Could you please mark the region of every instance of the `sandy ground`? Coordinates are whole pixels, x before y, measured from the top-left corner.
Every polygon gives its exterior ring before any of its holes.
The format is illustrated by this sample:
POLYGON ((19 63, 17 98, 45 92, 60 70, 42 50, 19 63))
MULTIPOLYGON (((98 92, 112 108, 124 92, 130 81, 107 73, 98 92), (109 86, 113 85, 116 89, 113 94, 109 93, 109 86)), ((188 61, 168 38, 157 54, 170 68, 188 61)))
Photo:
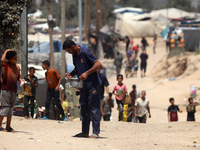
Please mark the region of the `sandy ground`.
MULTIPOLYGON (((140 71, 137 78, 130 78, 124 79, 124 82, 127 86, 129 93, 133 84, 136 84, 138 90, 146 90, 148 99, 150 100, 151 113, 152 117, 147 120, 147 124, 141 124, 122 122, 117 122, 118 112, 116 109, 116 103, 112 113, 113 121, 109 122, 101 121, 101 133, 99 139, 94 139, 76 138, 72 136, 81 131, 81 123, 78 118, 72 121, 62 122, 50 120, 51 121, 25 119, 21 117, 13 116, 12 127, 18 132, 12 133, 0 132, 0 150, 10 150, 27 149, 31 150, 42 149, 46 150, 57 149, 76 149, 83 150, 87 149, 124 150, 145 150, 149 149, 154 150, 166 150, 164 149, 183 150, 200 149, 200 137, 199 133, 200 129, 200 114, 197 110, 196 117, 197 122, 185 122, 187 114, 185 108, 186 101, 183 100, 189 96, 189 86, 191 83, 198 85, 200 84, 198 77, 188 78, 167 82, 162 79, 160 80, 155 79, 150 75, 156 63, 166 55, 165 44, 160 38, 157 45, 157 54, 152 54, 152 46, 147 48, 147 52, 149 55, 147 74, 146 78, 140 78, 140 71), (172 123, 168 123, 167 118, 167 109, 170 104, 168 100, 171 96, 175 98, 175 103, 178 104, 183 111, 183 113, 179 113, 179 122, 172 123)), ((115 76, 109 76, 110 88, 111 92, 113 87, 117 82, 115 76)), ((102 63, 109 65, 113 65, 112 60, 102 60, 102 63)), ((135 39, 135 43, 139 43, 140 39, 135 39)), ((123 43, 119 44, 123 47, 125 47, 123 43)), ((125 73, 123 69, 121 73, 125 73)), ((92 134, 92 127, 90 132, 92 134)), ((149 42, 153 39, 151 38, 149 42)), ((3 124, 4 128, 5 124, 3 124)))

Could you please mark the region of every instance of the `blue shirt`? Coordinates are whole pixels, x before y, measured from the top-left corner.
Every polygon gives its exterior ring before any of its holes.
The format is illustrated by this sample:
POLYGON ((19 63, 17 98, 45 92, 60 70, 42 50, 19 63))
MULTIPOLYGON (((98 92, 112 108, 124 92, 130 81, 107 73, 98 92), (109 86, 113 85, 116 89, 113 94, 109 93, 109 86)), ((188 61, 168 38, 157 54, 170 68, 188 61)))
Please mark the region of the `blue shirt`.
POLYGON ((104 85, 105 87, 109 86, 109 83, 106 76, 104 74, 100 74, 100 78, 102 82, 101 81, 100 88, 100 99, 103 99, 104 97, 104 85))
MULTIPOLYGON (((86 48, 82 47, 81 47, 78 55, 74 54, 73 57, 73 63, 75 67, 75 70, 77 74, 78 78, 79 78, 80 75, 93 67, 93 65, 97 60, 97 58, 93 56, 90 50, 86 48)), ((84 87, 86 87, 90 89, 98 85, 100 85, 101 81, 97 72, 96 70, 95 72, 89 75, 87 79, 84 80, 84 87)))

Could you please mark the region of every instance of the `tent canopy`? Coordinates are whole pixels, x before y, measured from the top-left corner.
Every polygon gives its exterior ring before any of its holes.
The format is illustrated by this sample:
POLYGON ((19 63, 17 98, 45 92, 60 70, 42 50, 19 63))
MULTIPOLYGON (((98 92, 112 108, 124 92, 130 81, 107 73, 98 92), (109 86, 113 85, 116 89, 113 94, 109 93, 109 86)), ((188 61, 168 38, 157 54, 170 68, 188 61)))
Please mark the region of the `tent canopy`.
POLYGON ((125 7, 123 8, 119 8, 114 10, 113 13, 117 14, 118 13, 123 14, 127 12, 135 13, 140 14, 146 13, 143 9, 139 8, 129 7, 125 7))
POLYGON ((155 10, 151 11, 150 16, 156 18, 160 15, 165 16, 167 18, 173 19, 174 18, 190 17, 194 17, 193 14, 192 14, 189 12, 185 11, 175 8, 169 8, 165 9, 155 10))
POLYGON ((163 16, 159 15, 158 18, 154 18, 153 20, 149 14, 137 14, 137 15, 133 13, 125 13, 123 14, 118 14, 116 15, 117 17, 115 25, 115 31, 119 33, 123 36, 138 37, 148 36, 152 36, 155 34, 160 35, 161 32, 166 29, 166 28, 168 24, 168 19, 163 16))

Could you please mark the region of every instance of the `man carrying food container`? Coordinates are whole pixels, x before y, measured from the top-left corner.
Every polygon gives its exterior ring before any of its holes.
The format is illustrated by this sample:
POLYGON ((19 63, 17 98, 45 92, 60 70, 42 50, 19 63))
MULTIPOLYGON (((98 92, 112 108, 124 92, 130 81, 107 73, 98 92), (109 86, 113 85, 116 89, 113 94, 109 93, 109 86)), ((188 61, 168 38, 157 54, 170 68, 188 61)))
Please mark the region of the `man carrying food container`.
POLYGON ((83 86, 80 90, 80 96, 81 114, 83 118, 82 123, 82 132, 74 136, 77 137, 84 137, 97 138, 99 137, 100 129, 100 85, 101 81, 97 72, 97 70, 101 65, 101 63, 94 57, 89 49, 80 46, 75 44, 72 40, 66 40, 63 44, 63 50, 67 51, 68 53, 72 54, 73 59, 73 63, 75 67, 73 71, 70 73, 66 73, 65 76, 67 78, 71 78, 76 75, 77 75, 79 79, 83 81, 83 86), (89 135, 90 119, 92 122, 93 129, 93 133, 90 137, 89 135))

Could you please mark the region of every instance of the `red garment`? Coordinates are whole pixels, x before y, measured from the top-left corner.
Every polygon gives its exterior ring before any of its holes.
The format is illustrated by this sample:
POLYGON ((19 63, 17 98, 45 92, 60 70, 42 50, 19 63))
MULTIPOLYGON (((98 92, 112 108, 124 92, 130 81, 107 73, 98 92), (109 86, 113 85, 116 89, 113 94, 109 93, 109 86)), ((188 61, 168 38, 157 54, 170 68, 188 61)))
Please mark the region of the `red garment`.
POLYGON ((139 48, 137 46, 133 46, 133 50, 135 51, 139 48))
POLYGON ((172 112, 171 110, 170 115, 170 121, 178 121, 178 116, 177 112, 172 112))
POLYGON ((17 92, 17 81, 20 77, 20 70, 18 65, 5 62, 4 66, 3 67, 3 82, 1 88, 3 90, 15 92, 17 92))
POLYGON ((134 41, 132 40, 130 40, 130 45, 133 46, 134 41))

